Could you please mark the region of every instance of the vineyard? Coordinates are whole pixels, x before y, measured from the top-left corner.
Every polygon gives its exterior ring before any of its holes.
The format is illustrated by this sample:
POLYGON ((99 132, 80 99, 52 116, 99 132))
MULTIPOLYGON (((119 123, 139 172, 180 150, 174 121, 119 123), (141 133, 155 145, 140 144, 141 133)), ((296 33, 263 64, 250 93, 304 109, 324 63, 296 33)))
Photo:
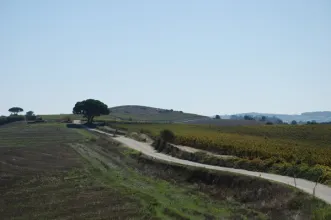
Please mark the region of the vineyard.
POLYGON ((317 175, 327 175, 327 179, 331 178, 331 125, 309 125, 293 126, 289 125, 261 126, 251 126, 221 127, 194 125, 172 124, 157 124, 135 125, 120 125, 120 127, 125 129, 150 133, 153 136, 157 136, 162 129, 171 129, 176 134, 176 143, 221 154, 238 156, 239 158, 256 161, 260 163, 264 163, 265 170, 272 166, 276 166, 281 170, 287 170, 279 173, 289 174, 288 170, 294 166, 299 168, 299 172, 309 173, 318 170, 317 175))

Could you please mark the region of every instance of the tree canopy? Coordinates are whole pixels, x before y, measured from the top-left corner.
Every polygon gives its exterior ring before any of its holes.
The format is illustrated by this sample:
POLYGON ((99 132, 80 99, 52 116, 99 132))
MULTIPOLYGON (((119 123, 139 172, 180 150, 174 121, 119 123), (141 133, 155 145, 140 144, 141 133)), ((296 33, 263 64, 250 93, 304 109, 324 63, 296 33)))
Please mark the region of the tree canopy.
POLYGON ((83 115, 83 117, 87 118, 87 123, 90 124, 92 123, 95 116, 106 115, 110 114, 109 113, 109 110, 107 105, 102 102, 98 100, 91 99, 87 99, 76 103, 73 109, 73 113, 83 115))
POLYGON ((26 111, 26 116, 34 116, 34 112, 32 111, 28 111, 27 113, 26 111))
POLYGON ((19 107, 13 107, 8 110, 8 111, 15 115, 16 115, 20 112, 21 112, 25 111, 21 108, 19 107))
POLYGON ((221 119, 220 115, 216 115, 215 118, 216 119, 221 119))
POLYGON ((37 116, 35 115, 33 111, 30 111, 26 112, 26 120, 33 121, 37 119, 37 116))

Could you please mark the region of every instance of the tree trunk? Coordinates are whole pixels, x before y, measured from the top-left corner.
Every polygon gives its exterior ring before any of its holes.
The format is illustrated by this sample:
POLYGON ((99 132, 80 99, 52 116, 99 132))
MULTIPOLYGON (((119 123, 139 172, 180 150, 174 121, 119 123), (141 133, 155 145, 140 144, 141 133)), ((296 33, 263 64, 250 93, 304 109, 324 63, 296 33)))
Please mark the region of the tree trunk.
POLYGON ((87 120, 88 118, 88 124, 92 124, 94 117, 95 116, 88 116, 87 120))
POLYGON ((87 122, 90 126, 92 119, 91 121, 92 117, 93 116, 88 116, 87 118, 87 122))

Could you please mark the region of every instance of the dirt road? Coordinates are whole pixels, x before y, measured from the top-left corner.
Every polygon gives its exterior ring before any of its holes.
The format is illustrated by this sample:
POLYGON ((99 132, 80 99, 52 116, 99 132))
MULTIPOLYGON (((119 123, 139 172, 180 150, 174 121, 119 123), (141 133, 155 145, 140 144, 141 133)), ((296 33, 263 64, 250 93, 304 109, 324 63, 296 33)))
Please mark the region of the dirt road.
MULTIPOLYGON (((146 143, 141 142, 128 138, 121 136, 113 138, 126 146, 141 152, 144 154, 153 158, 177 164, 185 165, 213 170, 230 172, 250 176, 266 179, 290 185, 295 186, 294 178, 292 177, 284 176, 273 174, 258 172, 249 171, 241 169, 237 169, 224 167, 215 166, 198 163, 177 158, 164 154, 156 152, 153 147, 146 143)), ((318 184, 315 191, 315 196, 331 204, 331 188, 322 184, 318 184)), ((296 187, 310 194, 313 194, 313 190, 315 186, 315 183, 307 180, 296 178, 296 187)), ((112 136, 111 134, 95 129, 89 129, 89 130, 112 136)))

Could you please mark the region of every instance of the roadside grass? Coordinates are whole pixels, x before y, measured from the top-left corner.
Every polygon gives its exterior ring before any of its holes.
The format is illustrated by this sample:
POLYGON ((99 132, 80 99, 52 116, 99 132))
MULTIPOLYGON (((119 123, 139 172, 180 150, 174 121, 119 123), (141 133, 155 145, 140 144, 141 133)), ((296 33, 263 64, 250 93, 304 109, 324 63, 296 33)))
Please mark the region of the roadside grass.
MULTIPOLYGON (((89 146, 79 144, 73 146, 95 169, 95 175, 104 180, 105 183, 112 182, 112 187, 116 186, 116 188, 131 194, 140 199, 146 210, 153 213, 157 218, 164 219, 205 219, 209 217, 211 219, 217 219, 217 217, 221 217, 225 219, 232 219, 236 217, 243 220, 248 214, 253 219, 266 219, 265 215, 253 210, 242 208, 238 205, 232 204, 226 201, 220 201, 211 199, 208 195, 196 191, 197 187, 192 184, 174 184, 174 182, 167 181, 161 178, 154 178, 141 172, 137 166, 135 157, 140 156, 140 153, 132 150, 121 149, 121 147, 112 145, 110 150, 108 143, 106 149, 97 145, 89 146), (103 153, 108 150, 113 154, 107 154, 103 153), (239 209, 241 214, 235 214, 239 209)), ((149 169, 148 174, 151 174, 149 169)))

